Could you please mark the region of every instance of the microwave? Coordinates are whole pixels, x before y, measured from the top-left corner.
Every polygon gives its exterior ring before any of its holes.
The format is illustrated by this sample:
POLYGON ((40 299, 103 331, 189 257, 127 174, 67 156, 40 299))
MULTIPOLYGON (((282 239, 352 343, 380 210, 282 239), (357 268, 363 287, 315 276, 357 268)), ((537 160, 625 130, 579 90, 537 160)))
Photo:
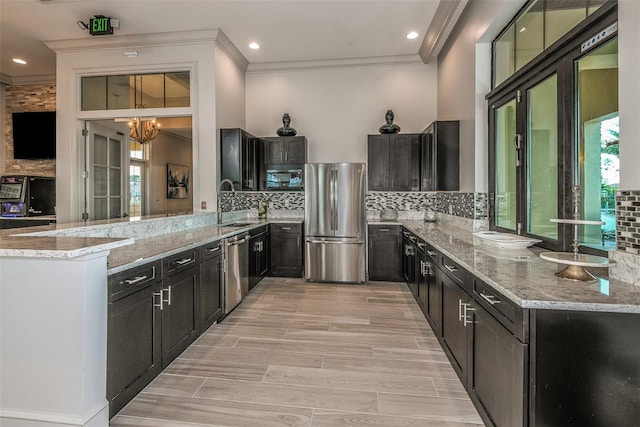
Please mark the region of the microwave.
POLYGON ((266 190, 303 190, 303 186, 304 168, 295 168, 293 169, 268 169, 265 171, 264 188, 266 190))

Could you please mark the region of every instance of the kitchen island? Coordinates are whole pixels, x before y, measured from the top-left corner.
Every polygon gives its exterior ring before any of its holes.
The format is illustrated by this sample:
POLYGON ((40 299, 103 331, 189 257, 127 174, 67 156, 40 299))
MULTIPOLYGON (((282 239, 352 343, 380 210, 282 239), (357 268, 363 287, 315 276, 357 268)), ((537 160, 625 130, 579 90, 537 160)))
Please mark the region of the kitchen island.
MULTIPOLYGON (((0 420, 8 426, 28 421, 31 425, 108 426, 108 405, 105 398, 107 293, 107 276, 175 253, 242 232, 266 222, 283 221, 301 221, 301 218, 272 218, 241 227, 217 227, 210 213, 174 217, 149 218, 140 221, 122 220, 92 224, 53 225, 28 229, 3 230, 0 235, 1 370, 2 374, 0 420)), ((532 258, 515 260, 474 245, 472 232, 442 224, 419 221, 399 221, 402 225, 524 310, 539 313, 605 313, 636 316, 640 313, 640 286, 604 279, 594 284, 574 283, 555 277, 556 265, 539 259, 537 248, 530 249, 532 258)), ((630 388, 637 384, 638 357, 622 360, 630 370, 630 388)), ((628 338, 633 346, 638 338, 637 332, 628 338)))

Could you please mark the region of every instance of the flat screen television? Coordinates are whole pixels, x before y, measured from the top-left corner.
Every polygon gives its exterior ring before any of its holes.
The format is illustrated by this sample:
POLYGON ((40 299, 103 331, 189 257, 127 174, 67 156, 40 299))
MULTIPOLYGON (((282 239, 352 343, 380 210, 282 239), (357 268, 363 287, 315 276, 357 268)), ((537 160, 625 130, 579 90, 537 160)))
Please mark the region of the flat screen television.
POLYGON ((13 139, 14 159, 28 159, 32 160, 47 159, 55 159, 56 155, 56 111, 47 111, 45 112, 18 112, 12 113, 13 139))

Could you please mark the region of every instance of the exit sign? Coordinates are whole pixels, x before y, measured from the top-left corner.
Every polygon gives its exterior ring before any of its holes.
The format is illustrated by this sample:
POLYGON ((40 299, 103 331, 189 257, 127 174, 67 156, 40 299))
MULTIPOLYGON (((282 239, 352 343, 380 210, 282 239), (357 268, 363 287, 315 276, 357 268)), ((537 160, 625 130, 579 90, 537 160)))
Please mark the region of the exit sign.
POLYGON ((113 34, 113 28, 111 25, 111 18, 102 16, 96 16, 90 19, 89 27, 89 31, 91 35, 108 35, 113 34))

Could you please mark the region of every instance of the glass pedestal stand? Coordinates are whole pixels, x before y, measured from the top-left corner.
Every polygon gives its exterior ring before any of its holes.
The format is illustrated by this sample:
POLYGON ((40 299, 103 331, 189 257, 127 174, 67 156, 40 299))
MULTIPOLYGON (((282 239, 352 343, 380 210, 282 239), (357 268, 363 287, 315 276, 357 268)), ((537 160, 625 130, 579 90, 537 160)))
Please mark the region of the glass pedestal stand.
POLYGON ((559 264, 567 265, 567 267, 555 275, 565 279, 580 281, 594 282, 598 280, 595 276, 587 271, 584 267, 608 267, 614 264, 606 257, 578 253, 579 247, 579 225, 603 225, 604 221, 592 221, 579 219, 579 198, 580 186, 572 187, 574 206, 573 219, 550 219, 550 222, 570 224, 574 224, 574 236, 572 246, 573 252, 544 252, 540 254, 540 258, 559 264))

